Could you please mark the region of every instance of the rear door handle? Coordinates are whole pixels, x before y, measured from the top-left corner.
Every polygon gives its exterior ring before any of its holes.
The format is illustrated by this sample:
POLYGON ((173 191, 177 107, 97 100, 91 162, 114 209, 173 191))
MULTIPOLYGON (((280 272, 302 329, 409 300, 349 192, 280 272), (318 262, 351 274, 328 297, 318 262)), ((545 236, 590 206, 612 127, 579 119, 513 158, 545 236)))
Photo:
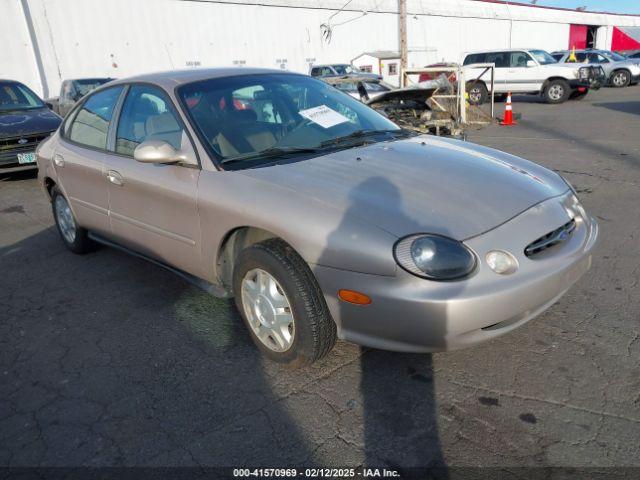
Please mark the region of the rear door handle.
POLYGON ((108 181, 117 186, 123 186, 124 184, 123 178, 119 172, 113 170, 109 170, 107 173, 107 177, 108 181))
POLYGON ((54 164, 58 167, 64 167, 64 160, 63 156, 59 154, 55 154, 53 158, 54 164))

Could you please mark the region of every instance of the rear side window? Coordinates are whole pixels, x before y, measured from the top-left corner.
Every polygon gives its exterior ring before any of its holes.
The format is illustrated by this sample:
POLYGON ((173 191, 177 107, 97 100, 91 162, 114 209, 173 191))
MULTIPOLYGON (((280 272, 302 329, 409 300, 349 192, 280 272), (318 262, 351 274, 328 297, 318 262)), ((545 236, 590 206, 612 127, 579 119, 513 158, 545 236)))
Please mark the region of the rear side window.
POLYGON ((477 53, 475 54, 471 54, 466 57, 463 64, 465 65, 481 63, 486 63, 486 54, 482 53, 477 53))
POLYGON ((154 87, 143 85, 135 85, 130 88, 122 108, 116 135, 116 153, 132 156, 135 149, 140 143, 150 140, 159 140, 167 142, 179 151, 183 141, 183 129, 173 112, 170 101, 162 91, 154 87))
POLYGON ((508 68, 510 65, 510 56, 511 58, 510 52, 491 52, 486 55, 486 63, 495 63, 495 68, 508 68))
POLYGON ((97 93, 89 97, 82 106, 76 113, 68 126, 66 124, 64 130, 69 139, 79 144, 95 148, 106 149, 107 145, 108 131, 114 108, 123 89, 121 85, 97 93))

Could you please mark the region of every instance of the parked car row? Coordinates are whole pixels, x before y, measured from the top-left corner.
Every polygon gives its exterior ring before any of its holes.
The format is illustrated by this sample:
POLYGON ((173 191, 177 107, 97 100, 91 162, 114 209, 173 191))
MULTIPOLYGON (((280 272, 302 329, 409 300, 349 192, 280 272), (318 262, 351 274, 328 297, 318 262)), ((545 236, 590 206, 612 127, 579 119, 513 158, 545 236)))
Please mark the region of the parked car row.
POLYGON ((58 128, 64 116, 72 109, 74 105, 86 95, 98 87, 112 80, 111 78, 88 78, 84 79, 64 80, 61 85, 60 96, 55 98, 44 101, 24 84, 13 80, 0 80, 0 171, 5 173, 35 168, 36 164, 35 151, 39 143, 45 139, 58 128))

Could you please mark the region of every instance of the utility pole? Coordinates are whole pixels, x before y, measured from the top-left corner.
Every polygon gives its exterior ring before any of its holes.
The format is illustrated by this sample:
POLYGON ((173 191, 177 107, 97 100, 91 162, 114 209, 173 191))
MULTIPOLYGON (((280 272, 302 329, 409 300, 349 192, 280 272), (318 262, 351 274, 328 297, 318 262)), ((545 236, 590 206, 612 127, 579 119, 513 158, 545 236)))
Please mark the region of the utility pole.
POLYGON ((404 86, 404 71, 407 69, 408 63, 407 28, 407 0, 398 0, 399 22, 399 34, 400 56, 400 87, 404 86))

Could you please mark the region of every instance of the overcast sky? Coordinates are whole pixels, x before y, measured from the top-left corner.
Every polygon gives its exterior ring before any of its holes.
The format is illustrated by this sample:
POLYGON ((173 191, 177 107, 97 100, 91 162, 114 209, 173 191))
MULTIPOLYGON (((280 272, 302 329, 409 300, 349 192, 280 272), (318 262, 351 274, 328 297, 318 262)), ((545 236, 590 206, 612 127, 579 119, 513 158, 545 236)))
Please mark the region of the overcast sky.
MULTIPOLYGON (((560 7, 573 9, 577 7, 586 6, 588 10, 597 11, 604 11, 624 13, 635 13, 640 14, 640 0, 538 0, 537 5, 560 7)), ((524 3, 530 3, 530 0, 515 0, 524 3)))

